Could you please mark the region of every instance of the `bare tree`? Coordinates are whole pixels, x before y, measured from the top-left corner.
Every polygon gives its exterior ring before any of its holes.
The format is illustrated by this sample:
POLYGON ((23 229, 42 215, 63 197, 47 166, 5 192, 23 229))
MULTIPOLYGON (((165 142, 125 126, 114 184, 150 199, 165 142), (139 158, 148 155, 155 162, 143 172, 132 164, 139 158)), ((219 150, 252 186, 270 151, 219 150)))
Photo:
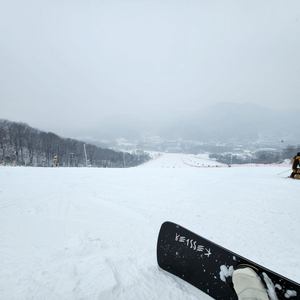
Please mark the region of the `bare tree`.
POLYGON ((6 152, 6 145, 8 141, 8 121, 6 120, 0 119, 0 146, 2 150, 1 160, 4 160, 6 152))
POLYGON ((27 124, 20 122, 12 122, 9 126, 9 132, 11 144, 14 146, 14 153, 18 162, 19 158, 19 150, 21 153, 21 158, 22 164, 24 161, 23 149, 25 145, 25 131, 27 124))
POLYGON ((30 163, 33 163, 33 158, 35 153, 37 156, 38 146, 38 142, 39 134, 38 130, 33 128, 29 126, 26 126, 25 131, 25 136, 27 144, 28 151, 29 153, 29 157, 30 163))
POLYGON ((45 133, 46 132, 41 132, 40 134, 41 140, 41 144, 43 151, 45 154, 47 164, 49 165, 51 160, 55 157, 54 156, 59 154, 59 146, 61 139, 60 137, 51 132, 45 133))

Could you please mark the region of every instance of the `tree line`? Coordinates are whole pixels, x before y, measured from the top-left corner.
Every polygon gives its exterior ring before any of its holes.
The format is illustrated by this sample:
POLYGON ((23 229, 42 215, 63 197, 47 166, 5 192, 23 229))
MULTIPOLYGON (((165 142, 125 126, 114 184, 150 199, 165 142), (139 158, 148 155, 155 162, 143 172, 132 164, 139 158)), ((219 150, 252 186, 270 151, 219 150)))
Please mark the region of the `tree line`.
POLYGON ((32 127, 25 123, 21 122, 13 122, 8 120, 0 119, 0 159, 6 163, 14 163, 18 164, 53 166, 53 165, 76 166, 84 166, 87 162, 85 158, 84 145, 85 145, 87 157, 89 165, 100 167, 129 167, 136 166, 150 159, 149 155, 143 151, 137 151, 133 154, 114 151, 114 150, 102 148, 95 145, 69 138, 63 138, 51 132, 45 132, 32 127))
POLYGON ((276 151, 266 150, 262 150, 258 151, 253 155, 233 155, 228 153, 220 154, 213 153, 209 155, 209 158, 214 159, 221 163, 228 164, 234 164, 257 163, 280 163, 287 159, 291 160, 300 150, 300 145, 295 146, 293 145, 287 145, 284 149, 276 151))

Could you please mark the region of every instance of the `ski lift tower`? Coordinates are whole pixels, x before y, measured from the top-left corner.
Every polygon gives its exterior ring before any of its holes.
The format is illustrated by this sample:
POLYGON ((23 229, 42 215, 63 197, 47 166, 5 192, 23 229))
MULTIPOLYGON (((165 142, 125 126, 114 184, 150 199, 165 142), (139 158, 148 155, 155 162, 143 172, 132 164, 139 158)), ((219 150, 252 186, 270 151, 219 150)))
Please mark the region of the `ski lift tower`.
POLYGON ((89 162, 87 158, 86 147, 85 143, 84 145, 83 143, 84 148, 84 152, 85 156, 86 166, 88 166, 89 162))

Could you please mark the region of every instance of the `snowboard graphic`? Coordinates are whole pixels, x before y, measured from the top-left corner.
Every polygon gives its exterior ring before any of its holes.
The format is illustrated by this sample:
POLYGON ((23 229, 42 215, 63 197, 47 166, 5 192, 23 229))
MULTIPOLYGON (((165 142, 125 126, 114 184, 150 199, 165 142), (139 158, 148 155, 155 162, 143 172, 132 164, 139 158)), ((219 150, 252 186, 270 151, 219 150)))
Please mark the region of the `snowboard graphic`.
POLYGON ((238 298, 233 288, 232 279, 232 272, 237 266, 242 264, 249 265, 257 269, 257 273, 261 276, 263 281, 267 287, 269 296, 271 300, 285 300, 289 298, 293 300, 300 299, 300 285, 276 273, 218 245, 176 224, 169 222, 164 222, 161 227, 158 239, 157 250, 157 258, 158 264, 162 269, 175 275, 198 288, 215 299, 232 300, 237 300, 238 298))

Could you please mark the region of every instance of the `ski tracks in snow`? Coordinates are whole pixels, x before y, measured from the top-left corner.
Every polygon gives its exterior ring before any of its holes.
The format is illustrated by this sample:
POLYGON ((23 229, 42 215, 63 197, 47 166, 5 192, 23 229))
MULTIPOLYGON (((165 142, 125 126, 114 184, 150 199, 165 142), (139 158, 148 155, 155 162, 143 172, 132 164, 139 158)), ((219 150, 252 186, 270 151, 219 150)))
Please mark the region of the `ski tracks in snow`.
POLYGON ((298 249, 297 237, 299 202, 294 196, 298 191, 298 182, 283 180, 276 175, 281 170, 274 170, 273 178, 270 169, 246 168, 162 168, 158 158, 155 163, 160 167, 156 169, 146 168, 116 169, 68 168, 64 169, 18 168, 3 169, 0 217, 0 257, 2 264, 0 270, 0 294, 3 299, 65 299, 124 300, 209 299, 207 296, 159 269, 156 262, 156 244, 159 227, 164 220, 172 220, 228 248, 281 273, 287 270, 286 277, 299 278, 298 249), (262 245, 254 248, 248 245, 262 245), (18 185, 13 182, 17 177, 18 185))
POLYGON ((110 284, 106 284, 106 288, 99 292, 97 299, 113 300, 117 299, 122 300, 135 300, 139 299, 156 300, 163 300, 168 299, 177 300, 181 300, 189 293, 189 299, 194 300, 200 299, 205 300, 210 298, 198 290, 192 287, 188 287, 181 281, 173 276, 167 275, 164 271, 160 270, 154 261, 151 262, 152 253, 147 252, 143 257, 129 257, 124 260, 124 258, 107 258, 106 261, 110 274, 113 275, 113 281, 110 277, 110 284))

